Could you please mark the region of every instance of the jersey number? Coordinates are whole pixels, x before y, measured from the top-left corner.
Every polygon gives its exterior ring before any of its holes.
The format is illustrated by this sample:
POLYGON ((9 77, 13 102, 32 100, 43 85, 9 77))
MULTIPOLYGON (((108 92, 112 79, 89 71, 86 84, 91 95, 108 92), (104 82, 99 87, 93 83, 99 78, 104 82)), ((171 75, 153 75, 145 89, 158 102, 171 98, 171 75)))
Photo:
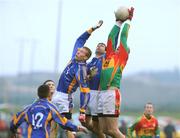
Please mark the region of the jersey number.
POLYGON ((65 74, 67 74, 65 75, 69 74, 70 68, 68 66, 68 69, 67 69, 65 74))
POLYGON ((39 112, 35 114, 32 114, 32 125, 34 129, 36 129, 42 127, 42 122, 41 122, 44 116, 41 112, 39 112))
POLYGON ((106 60, 103 66, 104 68, 108 67, 108 66, 110 62, 110 60, 106 60))

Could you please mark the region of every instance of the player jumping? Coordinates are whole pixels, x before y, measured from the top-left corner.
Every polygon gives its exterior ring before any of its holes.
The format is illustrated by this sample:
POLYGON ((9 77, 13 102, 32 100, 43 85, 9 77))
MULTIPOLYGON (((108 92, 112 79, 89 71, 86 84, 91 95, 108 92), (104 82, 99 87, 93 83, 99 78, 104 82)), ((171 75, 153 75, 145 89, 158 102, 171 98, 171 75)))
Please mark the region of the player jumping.
MULTIPOLYGON (((58 106, 60 113, 64 114, 68 119, 71 119, 72 114, 73 102, 72 93, 75 92, 78 87, 80 88, 80 114, 79 118, 81 122, 85 122, 85 112, 87 104, 89 100, 89 94, 90 90, 87 83, 87 75, 86 60, 88 60, 91 55, 91 50, 87 47, 83 46, 93 31, 100 27, 102 25, 102 21, 99 21, 97 25, 93 27, 92 27, 87 31, 82 34, 76 41, 73 51, 71 60, 70 61, 62 73, 60 77, 59 82, 57 87, 57 91, 54 95, 52 101, 58 106)), ((68 137, 73 137, 72 133, 67 132, 68 137)))
POLYGON ((109 35, 107 44, 105 61, 103 61, 100 79, 100 92, 98 100, 98 112, 99 122, 100 126, 105 134, 109 135, 114 138, 125 138, 125 136, 119 131, 118 124, 118 119, 120 112, 121 93, 120 92, 120 81, 122 77, 122 73, 125 66, 127 62, 129 53, 130 52, 128 47, 127 46, 127 41, 128 33, 130 25, 129 23, 133 16, 133 9, 132 7, 129 11, 129 16, 122 29, 120 37, 120 43, 118 48, 116 50, 116 46, 118 42, 118 38, 120 30, 120 28, 122 25, 123 21, 116 19, 116 25, 114 25, 109 35))

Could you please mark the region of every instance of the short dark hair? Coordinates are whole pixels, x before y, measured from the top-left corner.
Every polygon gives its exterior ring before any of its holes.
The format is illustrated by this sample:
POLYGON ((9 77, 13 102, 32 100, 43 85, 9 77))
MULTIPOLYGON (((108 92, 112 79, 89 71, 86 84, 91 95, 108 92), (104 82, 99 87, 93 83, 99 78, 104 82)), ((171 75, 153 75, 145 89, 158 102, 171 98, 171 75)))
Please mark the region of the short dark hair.
POLYGON ((100 45, 104 45, 102 46, 106 47, 106 44, 102 42, 101 42, 97 44, 97 46, 100 45))
POLYGON ((86 49, 87 53, 86 55, 88 58, 89 60, 90 56, 91 58, 92 52, 88 47, 85 46, 82 48, 86 49))
POLYGON ((107 49, 107 47, 105 43, 101 42, 96 45, 98 46, 99 45, 103 45, 105 48, 105 52, 107 49))
POLYGON ((49 92, 50 90, 48 85, 42 84, 44 85, 40 85, 38 88, 38 93, 37 91, 38 96, 40 99, 44 98, 48 98, 49 94, 49 92))
POLYGON ((54 81, 49 79, 49 80, 44 81, 43 83, 45 86, 47 82, 51 82, 56 83, 54 81))
POLYGON ((152 105, 153 107, 153 103, 151 102, 147 102, 144 107, 145 109, 146 105, 152 105))

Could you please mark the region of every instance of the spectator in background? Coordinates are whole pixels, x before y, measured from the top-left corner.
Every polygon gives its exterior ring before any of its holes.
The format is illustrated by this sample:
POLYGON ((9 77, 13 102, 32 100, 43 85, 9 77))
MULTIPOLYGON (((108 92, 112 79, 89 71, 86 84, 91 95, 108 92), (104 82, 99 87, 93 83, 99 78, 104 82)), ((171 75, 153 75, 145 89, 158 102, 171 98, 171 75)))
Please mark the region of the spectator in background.
POLYGON ((172 120, 168 120, 168 124, 164 127, 164 131, 166 138, 176 138, 175 135, 176 132, 175 127, 172 123, 172 120))
POLYGON ((151 103, 146 103, 144 109, 144 114, 136 120, 132 126, 128 128, 128 138, 133 138, 133 135, 132 134, 134 130, 136 134, 136 138, 160 138, 160 133, 158 125, 158 121, 153 115, 153 104, 151 103))
POLYGON ((124 119, 123 121, 122 119, 121 123, 121 127, 120 125, 119 130, 123 133, 121 134, 127 135, 127 124, 124 119))
POLYGON ((8 137, 8 131, 9 129, 7 123, 6 124, 5 120, 1 119, 1 116, 0 119, 0 138, 1 138, 5 137, 3 138, 8 137))

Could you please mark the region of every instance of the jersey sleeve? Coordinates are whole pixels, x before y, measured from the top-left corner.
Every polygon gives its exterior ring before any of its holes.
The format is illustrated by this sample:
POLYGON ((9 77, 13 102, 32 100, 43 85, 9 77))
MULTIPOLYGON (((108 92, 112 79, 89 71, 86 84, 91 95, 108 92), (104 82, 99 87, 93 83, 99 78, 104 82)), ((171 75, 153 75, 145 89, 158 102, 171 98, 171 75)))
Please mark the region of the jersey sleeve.
POLYGON ((79 48, 83 47, 86 42, 86 41, 89 37, 91 33, 92 32, 87 31, 85 32, 80 36, 79 37, 76 41, 74 47, 72 55, 72 60, 74 58, 79 48))
POLYGON ((81 113, 85 113, 86 108, 89 101, 90 95, 89 93, 90 91, 87 80, 87 69, 85 65, 79 65, 77 74, 76 75, 76 80, 78 81, 80 90, 80 111, 81 113))
MULTIPOLYGON (((91 63, 90 61, 87 65, 87 75, 91 76, 89 75, 91 75, 92 67, 95 68, 97 68, 93 65, 94 61, 93 63, 94 59, 94 57, 91 61, 91 63)), ((89 85, 89 82, 88 83, 89 85)))
POLYGON ((155 138, 160 138, 160 130, 157 119, 156 121, 156 125, 155 132, 155 138))
POLYGON ((127 132, 128 138, 133 138, 133 132, 137 126, 137 125, 139 122, 141 118, 140 116, 139 118, 137 118, 133 124, 129 127, 127 132))
POLYGON ((90 69, 92 66, 91 62, 93 61, 89 62, 87 65, 87 74, 90 74, 90 69))
POLYGON ((117 52, 119 56, 119 59, 120 63, 119 63, 121 71, 121 73, 126 65, 128 58, 129 52, 130 52, 128 47, 127 45, 128 31, 129 33, 130 24, 126 23, 125 23, 121 32, 120 40, 120 44, 118 48, 118 52, 117 52))
POLYGON ((120 33, 120 27, 116 25, 114 25, 110 33, 109 34, 107 43, 106 54, 107 58, 109 56, 111 52, 115 52, 118 41, 119 31, 120 33))
POLYGON ((51 106, 52 117, 54 121, 60 125, 63 129, 66 129, 72 131, 78 131, 78 129, 76 125, 72 124, 72 122, 68 120, 66 120, 68 119, 60 114, 55 106, 51 106))
POLYGON ((14 115, 12 121, 10 123, 10 129, 13 130, 18 128, 25 120, 26 110, 30 107, 25 108, 23 111, 21 111, 14 115))

